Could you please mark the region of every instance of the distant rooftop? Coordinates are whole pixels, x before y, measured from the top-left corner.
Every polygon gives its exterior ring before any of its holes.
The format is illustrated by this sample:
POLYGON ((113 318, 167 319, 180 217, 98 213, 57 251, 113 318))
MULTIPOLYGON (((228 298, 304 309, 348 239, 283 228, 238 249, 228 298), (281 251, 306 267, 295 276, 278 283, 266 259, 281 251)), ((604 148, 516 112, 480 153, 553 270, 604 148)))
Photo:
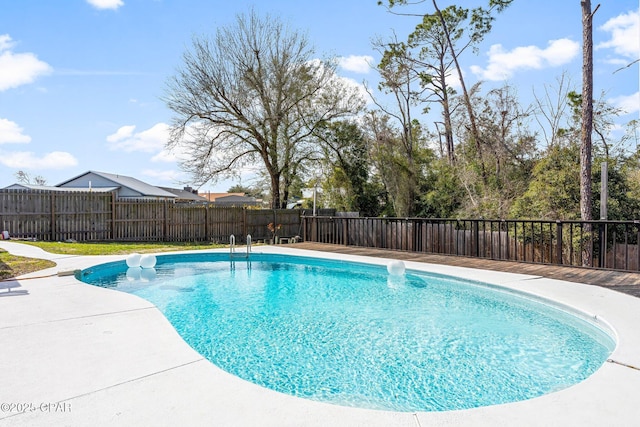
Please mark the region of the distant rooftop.
POLYGON ((160 188, 146 183, 135 178, 123 175, 94 171, 88 171, 61 183, 55 187, 78 186, 73 183, 81 183, 94 189, 101 187, 111 187, 114 185, 102 185, 89 179, 95 177, 102 178, 103 181, 114 183, 120 186, 131 190, 145 197, 153 197, 173 199, 177 197, 172 193, 164 190, 160 188), (90 182, 86 183, 87 179, 90 182))
POLYGON ((206 202, 207 198, 203 197, 195 192, 190 187, 186 187, 183 189, 178 189, 167 187, 157 187, 163 190, 169 192, 173 194, 180 200, 184 200, 198 202, 206 202))
MULTIPOLYGON (((2 188, 9 190, 39 190, 46 191, 69 192, 87 192, 89 189, 86 187, 65 187, 47 186, 28 184, 20 183, 16 183, 9 186, 2 188)), ((105 193, 117 190, 120 187, 100 187, 98 188, 91 188, 91 191, 94 192, 105 193)))
POLYGON ((197 194, 202 197, 203 197, 208 200, 208 201, 213 202, 220 198, 225 198, 231 196, 235 196, 244 197, 245 193, 241 192, 233 193, 227 193, 229 192, 221 193, 202 192, 197 194))

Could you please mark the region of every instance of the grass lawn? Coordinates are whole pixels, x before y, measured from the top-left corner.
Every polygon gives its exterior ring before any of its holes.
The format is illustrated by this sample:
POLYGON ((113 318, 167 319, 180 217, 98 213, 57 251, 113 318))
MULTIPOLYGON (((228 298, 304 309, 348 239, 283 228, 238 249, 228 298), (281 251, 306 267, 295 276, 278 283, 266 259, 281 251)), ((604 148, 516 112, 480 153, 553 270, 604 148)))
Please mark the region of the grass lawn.
MULTIPOLYGON (((225 245, 194 243, 122 243, 112 242, 102 243, 79 243, 18 241, 22 243, 37 246, 50 253, 74 255, 124 255, 132 253, 168 252, 172 251, 187 250, 209 249, 222 247, 225 245)), ((55 266, 55 263, 50 261, 14 256, 0 249, 0 280, 10 278, 55 266)))
POLYGON ((73 255, 124 255, 132 253, 142 253, 165 252, 185 250, 213 249, 222 247, 225 245, 188 242, 174 242, 170 243, 162 242, 127 243, 117 242, 102 242, 98 243, 90 242, 79 242, 69 243, 65 242, 23 241, 19 242, 39 247, 46 251, 51 253, 73 255))
POLYGON ((14 277, 55 266, 56 264, 52 261, 15 256, 8 253, 0 249, 0 280, 8 279, 14 277))

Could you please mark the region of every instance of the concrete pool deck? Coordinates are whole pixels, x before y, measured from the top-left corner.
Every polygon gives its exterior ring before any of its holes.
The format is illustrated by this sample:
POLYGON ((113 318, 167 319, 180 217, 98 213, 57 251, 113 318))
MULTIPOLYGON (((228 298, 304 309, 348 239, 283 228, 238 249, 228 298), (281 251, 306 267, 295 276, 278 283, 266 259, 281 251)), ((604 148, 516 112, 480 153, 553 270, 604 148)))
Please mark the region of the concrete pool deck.
MULTIPOLYGON (((608 289, 534 276, 405 261, 407 268, 446 274, 483 281, 534 294, 580 310, 609 324, 617 334, 618 345, 611 357, 596 373, 581 383, 560 391, 527 401, 461 411, 402 413, 349 408, 302 399, 268 390, 235 377, 217 368, 188 346, 153 304, 132 295, 84 284, 73 277, 56 274, 125 258, 121 256, 71 256, 50 254, 32 246, 2 240, 0 247, 13 254, 53 260, 57 267, 23 276, 14 281, 0 282, 0 426, 153 425, 271 426, 514 426, 636 426, 640 417, 640 329, 640 299, 608 289)), ((254 246, 254 252, 293 254, 384 264, 385 259, 296 249, 292 246, 254 246)))

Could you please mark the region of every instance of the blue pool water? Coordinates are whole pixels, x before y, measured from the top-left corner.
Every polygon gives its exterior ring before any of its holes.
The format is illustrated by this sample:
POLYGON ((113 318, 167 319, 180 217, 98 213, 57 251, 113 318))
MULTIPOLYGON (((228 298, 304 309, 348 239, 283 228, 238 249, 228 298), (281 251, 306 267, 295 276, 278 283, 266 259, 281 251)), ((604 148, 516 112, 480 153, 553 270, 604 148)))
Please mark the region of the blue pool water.
POLYGON ((188 344, 217 366, 243 379, 286 394, 347 406, 399 411, 437 411, 461 409, 519 401, 565 388, 585 379, 601 366, 616 346, 610 335, 591 322, 557 308, 498 288, 445 276, 409 271, 404 277, 390 276, 385 267, 300 257, 254 254, 250 260, 229 261, 229 254, 160 255, 155 270, 128 270, 124 262, 105 264, 82 271, 81 281, 131 293, 153 302, 158 307, 188 344))

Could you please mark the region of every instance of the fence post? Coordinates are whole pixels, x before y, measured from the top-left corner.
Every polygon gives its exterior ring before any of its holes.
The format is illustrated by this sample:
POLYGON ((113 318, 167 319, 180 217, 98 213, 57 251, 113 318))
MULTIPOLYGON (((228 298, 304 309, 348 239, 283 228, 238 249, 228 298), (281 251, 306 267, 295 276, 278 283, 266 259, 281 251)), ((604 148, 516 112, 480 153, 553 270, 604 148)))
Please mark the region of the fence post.
POLYGON ((472 232, 473 234, 472 239, 473 237, 474 251, 474 255, 475 257, 479 257, 479 221, 477 220, 473 220, 472 232))
POLYGON ((557 237, 556 246, 556 264, 561 265, 563 264, 563 241, 562 230, 563 228, 561 220, 557 220, 556 223, 556 233, 557 237))
POLYGON ((408 230, 409 232, 407 238, 407 250, 412 252, 415 251, 415 242, 414 244, 416 237, 416 222, 412 219, 407 218, 408 226, 408 230))
POLYGON ((248 231, 247 211, 246 207, 244 207, 242 208, 243 218, 243 236, 246 240, 246 236, 249 234, 248 231))
POLYGON ((164 206, 163 215, 164 213, 163 230, 163 241, 167 241, 168 239, 167 233, 168 229, 168 207, 166 199, 163 204, 164 206))
POLYGON ((209 227, 209 202, 208 202, 204 205, 205 213, 204 236, 204 240, 205 242, 209 242, 210 241, 209 234, 210 234, 209 227))
POLYGON ((113 191, 109 194, 111 194, 111 237, 110 235, 111 240, 115 240, 116 232, 116 214, 115 195, 115 191, 113 191))
POLYGON ((57 239, 56 235, 55 206, 55 194, 54 192, 50 192, 50 208, 51 212, 50 229, 51 227, 50 234, 50 241, 54 242, 59 239, 57 239))
POLYGON ((348 240, 349 232, 349 219, 348 217, 344 217, 343 219, 342 217, 343 225, 343 241, 345 246, 348 246, 349 244, 348 240))
POLYGON ((606 261, 607 237, 604 228, 607 226, 601 222, 598 224, 599 242, 599 257, 598 266, 601 268, 605 268, 606 261))
POLYGON ((313 216, 312 219, 312 236, 314 242, 319 242, 318 235, 319 237, 318 224, 318 218, 317 216, 313 216))
POLYGON ((302 238, 303 242, 306 242, 307 240, 307 220, 306 216, 301 216, 300 218, 302 225, 302 238))

